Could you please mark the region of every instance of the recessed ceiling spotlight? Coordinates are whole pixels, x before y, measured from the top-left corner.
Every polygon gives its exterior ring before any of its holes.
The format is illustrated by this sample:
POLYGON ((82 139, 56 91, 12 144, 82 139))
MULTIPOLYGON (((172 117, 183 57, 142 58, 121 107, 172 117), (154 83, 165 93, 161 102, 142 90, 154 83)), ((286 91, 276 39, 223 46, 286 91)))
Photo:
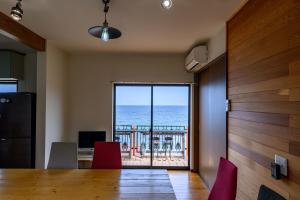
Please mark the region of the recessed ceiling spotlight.
POLYGON ((20 21, 22 20, 23 12, 21 2, 23 0, 17 0, 17 2, 15 6, 13 7, 12 7, 10 15, 12 19, 14 19, 16 21, 20 21))
POLYGON ((163 8, 168 10, 172 7, 173 3, 172 0, 162 0, 161 3, 161 4, 163 8))

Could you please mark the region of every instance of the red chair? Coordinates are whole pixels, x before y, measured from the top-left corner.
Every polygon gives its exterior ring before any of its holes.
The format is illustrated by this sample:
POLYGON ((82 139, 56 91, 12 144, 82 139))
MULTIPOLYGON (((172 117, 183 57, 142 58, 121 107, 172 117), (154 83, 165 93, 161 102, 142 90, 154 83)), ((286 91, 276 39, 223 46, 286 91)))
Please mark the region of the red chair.
POLYGON ((92 169, 121 169, 122 165, 120 147, 120 143, 118 142, 96 142, 94 146, 94 153, 92 165, 92 169))
POLYGON ((219 168, 218 171, 216 180, 212 189, 209 196, 208 200, 235 200, 236 196, 237 184, 237 168, 234 164, 227 160, 223 158, 220 158, 219 168))

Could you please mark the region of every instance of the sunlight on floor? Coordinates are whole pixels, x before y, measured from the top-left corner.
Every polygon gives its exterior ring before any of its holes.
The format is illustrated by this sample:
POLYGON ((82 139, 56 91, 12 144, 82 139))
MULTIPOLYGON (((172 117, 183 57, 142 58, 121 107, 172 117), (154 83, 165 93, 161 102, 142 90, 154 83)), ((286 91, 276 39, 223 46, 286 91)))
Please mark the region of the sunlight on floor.
POLYGON ((207 200, 209 192, 203 181, 201 179, 198 174, 187 171, 172 170, 168 170, 169 176, 175 193, 177 198, 177 200, 207 200))

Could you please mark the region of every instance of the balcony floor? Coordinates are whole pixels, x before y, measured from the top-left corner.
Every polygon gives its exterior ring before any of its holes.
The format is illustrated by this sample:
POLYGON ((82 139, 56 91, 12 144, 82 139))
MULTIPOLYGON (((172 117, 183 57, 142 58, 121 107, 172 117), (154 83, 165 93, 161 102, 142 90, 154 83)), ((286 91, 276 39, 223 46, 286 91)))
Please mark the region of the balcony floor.
MULTIPOLYGON (((188 160, 181 158, 176 157, 171 159, 169 158, 154 158, 153 162, 153 166, 157 166, 170 167, 187 167, 188 165, 188 160)), ((125 166, 149 166, 150 164, 150 158, 148 158, 132 157, 131 159, 122 157, 122 165, 125 166)))

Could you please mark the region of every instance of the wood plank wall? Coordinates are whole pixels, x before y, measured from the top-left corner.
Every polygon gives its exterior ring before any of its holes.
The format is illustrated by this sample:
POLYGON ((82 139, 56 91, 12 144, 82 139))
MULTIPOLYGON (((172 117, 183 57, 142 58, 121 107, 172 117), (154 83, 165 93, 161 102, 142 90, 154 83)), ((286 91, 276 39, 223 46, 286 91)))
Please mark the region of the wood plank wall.
POLYGON ((247 200, 256 199, 261 184, 265 184, 288 199, 300 199, 300 0, 250 0, 227 24, 228 38, 228 95, 232 102, 232 112, 229 113, 228 126, 229 147, 228 152, 229 159, 239 167, 237 199, 247 200), (272 179, 270 173, 270 164, 275 154, 283 155, 288 159, 289 167, 289 176, 281 180, 272 179))

